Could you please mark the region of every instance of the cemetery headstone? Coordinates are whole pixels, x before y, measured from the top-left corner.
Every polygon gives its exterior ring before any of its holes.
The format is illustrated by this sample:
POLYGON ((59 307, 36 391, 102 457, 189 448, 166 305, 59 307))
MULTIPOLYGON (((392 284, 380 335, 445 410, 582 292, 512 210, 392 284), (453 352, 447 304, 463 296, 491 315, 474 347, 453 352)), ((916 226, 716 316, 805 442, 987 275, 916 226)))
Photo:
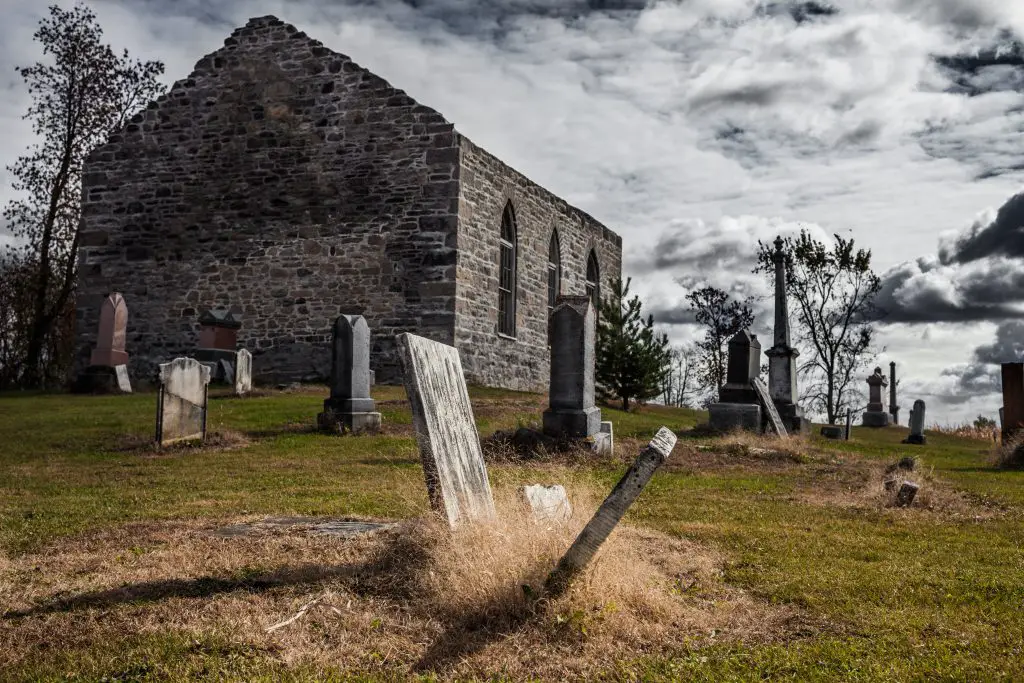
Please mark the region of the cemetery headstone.
POLYGON ((801 432, 808 426, 803 411, 798 405, 797 358, 800 352, 791 345, 791 339, 787 305, 787 291, 785 266, 784 241, 779 235, 774 242, 775 250, 772 256, 775 270, 775 311, 773 337, 773 346, 765 352, 769 359, 768 387, 771 398, 788 431, 801 432))
POLYGON ((208 396, 208 385, 210 381, 210 372, 209 368, 193 358, 177 358, 169 363, 159 364, 159 387, 156 432, 157 447, 161 447, 180 441, 205 439, 208 396))
POLYGON ((919 490, 919 485, 913 482, 908 481, 904 481, 897 492, 896 503, 897 507, 906 507, 912 504, 915 497, 919 490))
POLYGON ((873 374, 866 379, 869 386, 869 400, 866 411, 862 415, 862 425, 868 427, 887 427, 890 423, 890 414, 884 411, 881 390, 887 385, 887 381, 882 372, 880 367, 875 367, 873 374))
POLYGON ((1002 440, 1004 444, 1009 442, 1024 426, 1024 363, 1019 362, 1001 363, 1002 398, 1003 402, 1002 425, 1002 440))
POLYGON ((564 521, 571 517, 571 508, 565 488, 561 485, 546 486, 538 484, 524 486, 522 490, 525 498, 532 511, 535 520, 539 522, 564 521))
POLYGON ((396 338, 406 391, 411 405, 414 425, 430 501, 435 510, 444 512, 449 524, 453 528, 463 521, 494 520, 495 510, 482 451, 458 351, 454 347, 408 333, 401 333, 396 338))
POLYGON ((761 346, 755 335, 751 335, 747 330, 741 330, 729 341, 726 374, 726 382, 719 391, 719 401, 709 405, 709 424, 712 429, 722 432, 727 432, 737 428, 758 433, 762 432, 762 413, 756 390, 751 386, 751 380, 757 377, 760 371, 761 346))
POLYGON ((318 416, 318 424, 321 430, 334 432, 371 433, 379 431, 381 423, 381 414, 375 411, 375 403, 370 394, 370 330, 364 317, 360 315, 341 315, 336 319, 333 329, 331 380, 330 397, 324 401, 323 410, 318 416))
POLYGON ((598 432, 601 420, 600 410, 595 404, 595 368, 596 312, 589 296, 559 296, 549 321, 551 345, 549 399, 549 408, 543 412, 543 432, 548 436, 586 438, 598 432))
POLYGON ((81 393, 105 393, 112 392, 131 393, 131 386, 127 370, 129 357, 125 350, 127 319, 128 313, 125 301, 120 293, 115 292, 107 296, 101 304, 96 346, 91 352, 89 365, 75 382, 74 391, 81 393))
POLYGON ((846 412, 846 418, 844 435, 844 439, 849 440, 851 436, 852 424, 852 411, 849 407, 846 412))
POLYGON ((844 433, 844 428, 839 425, 826 425, 821 427, 821 435, 828 439, 839 440, 843 439, 844 433))
POLYGON ((613 423, 609 421, 601 421, 599 431, 594 436, 594 440, 593 451, 600 456, 610 456, 614 454, 613 423))
POLYGON ((907 444, 924 445, 926 441, 924 434, 924 426, 926 411, 925 401, 919 399, 914 402, 913 408, 910 414, 910 433, 902 442, 907 444))
POLYGON ((548 577, 545 586, 547 592, 556 597, 565 592, 574 578, 590 563, 600 547, 605 541, 650 480, 654 473, 669 456, 675 446, 677 438, 673 432, 666 427, 661 427, 648 445, 642 452, 605 500, 548 577))
POLYGON ((245 348, 237 350, 236 355, 234 381, 234 393, 238 396, 243 396, 251 392, 252 388, 252 354, 245 348))
POLYGON ((767 388, 759 378, 755 378, 751 380, 751 384, 757 392, 758 397, 761 403, 761 407, 765 410, 768 417, 768 425, 775 434, 779 436, 787 436, 788 432, 768 392, 767 388))

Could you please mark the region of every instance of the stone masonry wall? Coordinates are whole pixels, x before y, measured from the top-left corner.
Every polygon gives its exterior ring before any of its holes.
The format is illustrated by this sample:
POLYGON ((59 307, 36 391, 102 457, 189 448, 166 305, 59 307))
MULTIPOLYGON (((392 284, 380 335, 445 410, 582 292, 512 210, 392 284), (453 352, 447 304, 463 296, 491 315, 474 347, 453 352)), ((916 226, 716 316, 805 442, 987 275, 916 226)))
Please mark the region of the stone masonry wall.
POLYGON ((195 350, 198 338, 198 316, 205 307, 228 306, 244 317, 238 343, 254 352, 254 375, 265 381, 321 378, 329 373, 330 324, 339 313, 363 312, 374 334, 372 363, 381 382, 398 379, 393 334, 407 330, 453 344, 460 143, 445 119, 349 60, 273 17, 263 17, 235 31, 221 49, 200 60, 192 73, 89 156, 84 173, 76 370, 83 369, 96 338, 100 302, 110 291, 121 291, 129 308, 127 344, 133 377, 151 378, 155 364, 195 350))
POLYGON ((548 310, 547 305, 548 251, 552 230, 558 230, 562 264, 561 294, 585 295, 587 255, 594 249, 600 266, 601 291, 606 293, 609 281, 621 275, 621 238, 596 220, 536 184, 462 136, 459 217, 455 338, 469 382, 526 391, 547 391, 549 376, 549 353, 547 331, 548 310), (498 334, 498 269, 500 225, 506 201, 512 202, 517 224, 516 336, 512 339, 498 334))

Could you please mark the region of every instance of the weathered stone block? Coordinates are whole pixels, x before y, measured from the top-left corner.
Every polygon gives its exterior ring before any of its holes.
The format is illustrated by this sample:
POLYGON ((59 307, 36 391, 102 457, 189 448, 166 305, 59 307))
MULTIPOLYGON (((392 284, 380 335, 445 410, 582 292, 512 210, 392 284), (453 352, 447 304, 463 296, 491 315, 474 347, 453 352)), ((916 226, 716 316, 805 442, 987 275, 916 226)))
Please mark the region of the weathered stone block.
POLYGON ((728 432, 738 429, 760 434, 762 421, 761 408, 758 404, 738 403, 713 403, 708 406, 709 414, 709 423, 711 428, 721 432, 728 432))

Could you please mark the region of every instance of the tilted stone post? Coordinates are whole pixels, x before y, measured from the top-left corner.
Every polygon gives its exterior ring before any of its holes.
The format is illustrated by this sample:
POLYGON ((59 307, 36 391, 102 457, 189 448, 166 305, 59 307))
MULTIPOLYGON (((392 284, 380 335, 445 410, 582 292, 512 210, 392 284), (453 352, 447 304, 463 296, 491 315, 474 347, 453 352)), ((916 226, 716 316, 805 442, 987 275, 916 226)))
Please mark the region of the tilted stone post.
POLYGON ((641 453, 575 540, 546 581, 545 588, 549 594, 556 597, 566 590, 574 577, 587 566, 605 541, 650 480, 655 472, 669 456, 678 440, 675 434, 666 427, 661 427, 649 444, 641 453))
POLYGON ((318 424, 323 431, 359 433, 379 431, 381 423, 380 413, 375 411, 375 403, 370 394, 370 331, 364 317, 360 315, 341 315, 336 319, 333 331, 330 397, 324 401, 324 410, 318 416, 318 424))

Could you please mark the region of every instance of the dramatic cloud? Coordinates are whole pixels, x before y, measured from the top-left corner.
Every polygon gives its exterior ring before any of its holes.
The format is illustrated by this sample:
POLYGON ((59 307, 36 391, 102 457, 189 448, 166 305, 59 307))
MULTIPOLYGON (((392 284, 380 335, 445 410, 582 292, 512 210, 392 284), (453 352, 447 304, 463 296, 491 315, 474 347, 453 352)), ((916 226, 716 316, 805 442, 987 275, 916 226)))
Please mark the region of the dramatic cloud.
POLYGON ((939 259, 943 264, 958 263, 966 263, 992 256, 1005 256, 1024 259, 1024 193, 1016 195, 1009 200, 992 216, 987 212, 980 218, 963 234, 959 236, 950 243, 944 244, 939 248, 939 259))
MULTIPOLYGON (((218 48, 230 31, 254 15, 275 14, 375 72, 454 122, 460 131, 517 169, 617 230, 624 237, 626 274, 677 338, 693 332, 683 300, 689 288, 708 282, 740 296, 767 297, 766 282, 750 273, 757 240, 809 225, 823 238, 837 232, 874 251, 876 269, 885 270, 893 320, 991 320, 1017 315, 1014 297, 997 291, 1021 286, 1011 268, 1021 251, 1001 222, 993 234, 984 232, 999 216, 984 221, 975 235, 943 243, 942 258, 922 256, 937 251, 939 234, 965 226, 983 207, 1000 205, 1022 186, 1024 111, 1020 64, 1024 3, 1005 0, 398 0, 177 0, 94 0, 93 5, 113 47, 166 62, 168 83, 186 76, 200 57, 218 48)), ((7 2, 0 32, 0 64, 26 65, 40 58, 31 36, 46 4, 7 2)), ((21 118, 30 102, 12 68, 0 76, 0 167, 23 152, 32 130, 21 118)), ((966 350, 949 340, 946 366, 966 357, 966 350)), ((8 176, 0 169, 0 204, 12 196, 8 176)))

